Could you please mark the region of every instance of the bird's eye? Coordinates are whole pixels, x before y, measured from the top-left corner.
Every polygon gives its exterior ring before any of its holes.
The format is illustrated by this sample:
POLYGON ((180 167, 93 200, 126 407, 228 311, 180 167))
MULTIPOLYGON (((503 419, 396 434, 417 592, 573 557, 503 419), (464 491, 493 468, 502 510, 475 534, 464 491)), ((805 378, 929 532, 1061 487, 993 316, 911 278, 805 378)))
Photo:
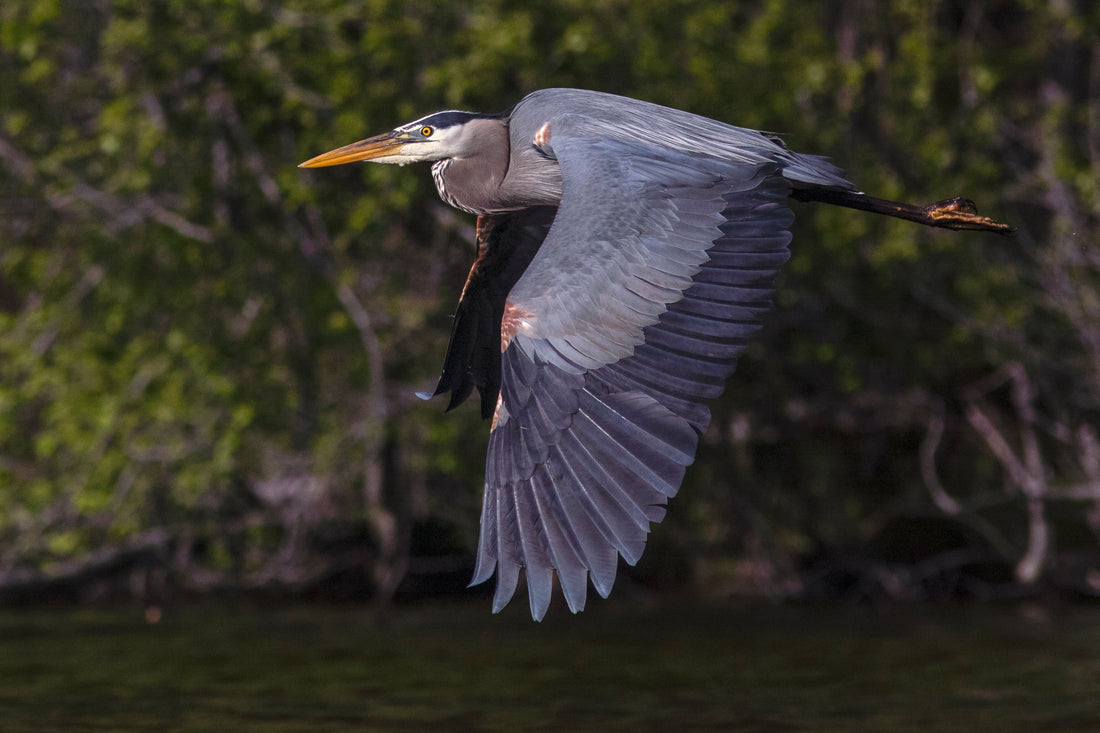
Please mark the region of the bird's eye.
POLYGON ((421 127, 420 134, 424 137, 430 137, 434 131, 432 127, 428 126, 421 127))

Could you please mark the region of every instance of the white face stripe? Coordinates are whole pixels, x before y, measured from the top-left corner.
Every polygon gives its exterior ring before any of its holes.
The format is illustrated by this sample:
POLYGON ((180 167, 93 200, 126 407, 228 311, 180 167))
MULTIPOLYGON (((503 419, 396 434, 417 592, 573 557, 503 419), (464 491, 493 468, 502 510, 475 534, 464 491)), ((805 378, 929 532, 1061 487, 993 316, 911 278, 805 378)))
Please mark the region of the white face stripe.
POLYGON ((403 132, 412 132, 417 131, 423 127, 428 126, 438 129, 444 129, 451 126, 460 121, 467 121, 462 119, 476 116, 476 114, 467 111, 455 110, 445 110, 447 111, 436 112, 425 116, 407 124, 394 128, 398 131, 403 132), (448 119, 449 115, 454 115, 455 117, 448 119))

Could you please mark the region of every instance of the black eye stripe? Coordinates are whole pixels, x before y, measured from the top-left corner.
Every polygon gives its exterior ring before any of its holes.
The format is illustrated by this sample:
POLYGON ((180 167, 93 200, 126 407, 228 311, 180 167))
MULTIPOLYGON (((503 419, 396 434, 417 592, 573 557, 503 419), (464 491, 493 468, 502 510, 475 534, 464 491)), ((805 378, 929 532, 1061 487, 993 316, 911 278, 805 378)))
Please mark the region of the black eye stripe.
POLYGON ((432 115, 419 121, 420 126, 430 126, 437 130, 451 126, 463 124, 473 118, 482 116, 474 113, 455 111, 446 111, 432 115))
POLYGON ((432 128, 432 137, 448 128, 462 125, 473 119, 496 118, 500 116, 451 110, 432 114, 406 124, 400 130, 422 134, 425 128, 432 128))

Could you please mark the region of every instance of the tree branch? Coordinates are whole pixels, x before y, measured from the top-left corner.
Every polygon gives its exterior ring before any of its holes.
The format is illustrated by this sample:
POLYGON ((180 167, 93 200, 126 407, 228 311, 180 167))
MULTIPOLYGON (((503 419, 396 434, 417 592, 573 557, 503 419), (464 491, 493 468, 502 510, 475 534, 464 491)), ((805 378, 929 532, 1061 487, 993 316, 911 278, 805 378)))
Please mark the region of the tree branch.
POLYGON ((944 429, 944 420, 942 414, 935 414, 929 419, 927 432, 920 448, 920 467, 923 480, 935 504, 948 515, 955 516, 961 513, 964 507, 946 492, 938 477, 935 462, 935 455, 942 437, 944 429))
POLYGON ((148 195, 142 195, 133 200, 127 200, 97 189, 73 175, 63 171, 57 174, 55 186, 60 190, 52 190, 39 184, 35 166, 32 160, 5 138, 0 135, 0 159, 28 185, 39 187, 43 192, 47 206, 58 211, 70 210, 74 199, 89 204, 109 218, 108 229, 113 232, 118 232, 145 221, 152 221, 167 227, 186 238, 208 243, 214 240, 213 232, 208 228, 190 221, 165 207, 148 195))

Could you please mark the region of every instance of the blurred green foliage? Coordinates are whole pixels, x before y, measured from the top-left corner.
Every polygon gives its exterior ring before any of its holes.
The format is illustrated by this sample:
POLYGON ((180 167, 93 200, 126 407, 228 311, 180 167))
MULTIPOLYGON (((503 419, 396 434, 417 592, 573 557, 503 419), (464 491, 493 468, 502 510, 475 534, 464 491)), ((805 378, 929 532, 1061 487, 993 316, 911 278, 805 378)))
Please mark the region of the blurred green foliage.
MULTIPOLYGON (((698 463, 638 577, 661 577, 660 562, 688 558, 699 580, 719 589, 736 582, 746 556, 778 585, 798 556, 872 537, 889 517, 934 512, 917 461, 932 415, 946 420, 938 467, 944 484, 979 506, 1004 505, 1004 467, 965 420, 969 384, 1009 363, 1021 364, 1035 390, 1047 479, 1071 485, 1100 479, 1088 456, 1088 431, 1100 421, 1100 198, 1100 6, 1084 2, 901 0, 806 3, 465 0, 461 2, 6 0, 0 14, 0 574, 45 567, 166 529, 181 578, 197 568, 257 583, 306 577, 304 558, 365 534, 377 554, 415 550, 415 527, 429 521, 454 526, 454 550, 469 551, 475 541, 485 429, 471 408, 447 416, 411 396, 432 386, 471 249, 471 221, 439 203, 426 172, 367 165, 303 173, 297 162, 439 108, 505 110, 528 91, 549 86, 579 86, 626 94, 780 134, 797 150, 830 154, 870 194, 920 202, 962 194, 1019 228, 1017 239, 931 231, 846 210, 798 205, 794 255, 781 280, 777 310, 719 403, 698 463), (291 549, 300 565, 284 573, 291 549)), ((995 389, 984 395, 1006 435, 1027 420, 995 389)), ((1025 546, 1022 510, 1012 508, 998 525, 1012 547, 1025 546)))

